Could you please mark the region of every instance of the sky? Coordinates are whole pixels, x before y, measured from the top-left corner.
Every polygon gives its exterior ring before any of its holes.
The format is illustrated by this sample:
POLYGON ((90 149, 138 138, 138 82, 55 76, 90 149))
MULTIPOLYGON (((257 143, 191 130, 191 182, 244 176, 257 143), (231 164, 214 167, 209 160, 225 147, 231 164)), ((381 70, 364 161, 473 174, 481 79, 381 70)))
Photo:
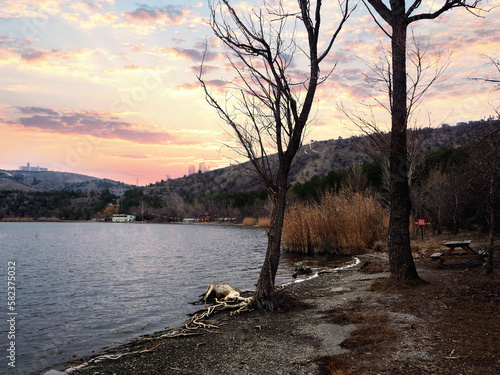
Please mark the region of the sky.
MULTIPOLYGON (((205 50, 206 81, 209 89, 222 100, 235 75, 229 68, 223 48, 209 27, 209 9, 206 1, 174 0, 141 2, 112 0, 83 1, 79 0, 2 0, 0 6, 0 169, 14 170, 28 163, 51 170, 77 173, 142 185, 186 175, 191 164, 198 170, 200 163, 211 169, 227 166, 240 160, 227 145, 234 145, 233 135, 209 105, 197 79, 205 50)), ((435 20, 414 22, 411 33, 426 52, 423 65, 429 67, 421 82, 428 82, 442 66, 447 68, 431 87, 415 112, 415 126, 437 126, 490 117, 500 102, 500 90, 494 91, 491 85, 471 78, 493 76, 495 72, 487 57, 500 58, 500 0, 482 1, 485 11, 476 16, 462 8, 449 11, 435 20)), ((363 3, 359 3, 337 39, 322 71, 337 65, 318 91, 305 142, 349 137, 361 132, 338 107, 342 107, 351 113, 374 118, 381 129, 387 129, 388 113, 381 107, 374 104, 387 102, 385 93, 366 81, 365 77, 375 77, 370 67, 381 62, 389 40, 372 19, 363 3)), ((325 2, 320 47, 324 47, 328 35, 336 28, 340 15, 336 2, 325 2)), ((299 48, 292 66, 297 77, 308 70, 299 48)), ((259 6, 259 1, 235 1, 239 9, 252 9, 259 6)), ((420 12, 436 8, 441 1, 423 1, 420 12)), ((299 46, 304 40, 304 31, 298 25, 294 35, 299 46)), ((295 7, 296 1, 284 0, 285 7, 295 7)), ((412 75, 414 71, 409 61, 408 70, 412 75)))

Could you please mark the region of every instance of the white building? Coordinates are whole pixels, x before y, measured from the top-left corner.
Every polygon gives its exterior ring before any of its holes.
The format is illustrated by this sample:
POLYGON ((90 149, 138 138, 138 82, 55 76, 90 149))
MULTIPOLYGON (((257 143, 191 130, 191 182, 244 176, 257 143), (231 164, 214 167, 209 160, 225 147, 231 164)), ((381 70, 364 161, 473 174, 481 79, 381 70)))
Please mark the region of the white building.
POLYGON ((120 214, 114 214, 112 218, 112 222, 117 222, 121 223, 126 222, 134 222, 136 218, 134 215, 120 214))
POLYGON ((21 166, 20 165, 19 170, 24 171, 40 172, 44 172, 48 171, 48 168, 38 167, 40 166, 35 167, 31 167, 29 161, 26 166, 21 166))

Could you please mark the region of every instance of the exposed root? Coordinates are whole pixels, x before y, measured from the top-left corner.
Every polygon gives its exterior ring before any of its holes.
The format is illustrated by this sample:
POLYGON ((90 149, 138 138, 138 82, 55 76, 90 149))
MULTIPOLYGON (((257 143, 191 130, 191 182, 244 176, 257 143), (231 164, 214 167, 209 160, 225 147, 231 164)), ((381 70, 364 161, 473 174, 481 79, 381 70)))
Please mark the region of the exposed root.
MULTIPOLYGON (((185 321, 181 327, 171 329, 158 336, 139 339, 143 342, 157 340, 165 338, 173 338, 183 336, 192 336, 202 334, 200 330, 218 329, 218 326, 203 322, 207 318, 218 311, 229 310, 233 310, 230 315, 250 310, 253 299, 252 297, 245 298, 240 295, 241 291, 227 284, 221 283, 213 283, 208 286, 207 290, 202 296, 205 303, 212 298, 215 304, 202 309, 185 321)), ((127 355, 140 354, 150 352, 156 349, 160 344, 151 348, 140 351, 122 353, 118 354, 106 354, 95 357, 85 363, 83 367, 104 359, 115 360, 127 355)), ((126 343, 114 350, 118 350, 122 347, 127 347, 126 343)))
POLYGON ((160 344, 158 344, 152 348, 144 350, 132 352, 123 353, 115 355, 103 355, 93 358, 92 361, 95 362, 99 360, 104 359, 116 360, 122 358, 123 356, 137 354, 141 354, 145 353, 150 352, 156 349, 160 344))

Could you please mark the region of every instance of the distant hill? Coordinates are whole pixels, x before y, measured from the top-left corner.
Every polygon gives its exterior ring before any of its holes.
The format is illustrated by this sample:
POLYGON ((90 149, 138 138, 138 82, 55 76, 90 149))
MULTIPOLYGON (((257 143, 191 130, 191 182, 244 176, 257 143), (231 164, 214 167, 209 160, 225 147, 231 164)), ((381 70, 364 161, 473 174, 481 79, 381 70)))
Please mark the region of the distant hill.
POLYGON ((93 191, 100 192, 105 189, 109 189, 114 194, 120 196, 127 190, 132 188, 132 186, 124 183, 106 179, 100 179, 95 177, 66 172, 60 172, 50 171, 38 172, 13 170, 9 171, 5 170, 0 170, 0 190, 17 190, 29 192, 30 191, 48 191, 63 190, 88 192, 93 191))
MULTIPOLYGON (((316 175, 321 177, 326 175, 333 170, 345 170, 354 164, 366 163, 371 161, 379 152, 375 150, 368 136, 356 136, 351 138, 313 142, 305 145, 300 149, 293 162, 290 174, 290 184, 297 182, 304 182, 316 175)), ((255 175, 249 162, 241 164, 158 183, 145 188, 145 194, 167 195, 174 192, 185 198, 196 198, 211 191, 219 191, 229 193, 264 189, 262 185, 255 175)), ((454 126, 444 125, 437 129, 417 131, 414 139, 424 139, 423 147, 438 150, 444 147, 463 145, 474 130, 480 127, 484 121, 466 122, 454 126)))

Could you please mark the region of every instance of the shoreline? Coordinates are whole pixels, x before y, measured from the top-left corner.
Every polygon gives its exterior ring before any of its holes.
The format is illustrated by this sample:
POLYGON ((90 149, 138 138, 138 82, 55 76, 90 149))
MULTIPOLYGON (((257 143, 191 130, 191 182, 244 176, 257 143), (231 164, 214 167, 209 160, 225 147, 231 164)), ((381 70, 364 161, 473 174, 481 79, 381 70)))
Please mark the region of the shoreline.
MULTIPOLYGON (((155 332, 151 334, 147 334, 131 339, 127 342, 116 345, 103 351, 98 352, 94 357, 105 356, 119 356, 127 353, 129 347, 139 345, 143 342, 156 339, 161 336, 165 336, 169 333, 179 331, 181 330, 189 319, 188 318, 181 326, 166 330, 155 332)), ((361 256, 353 256, 353 261, 347 265, 330 269, 325 269, 317 271, 311 276, 280 285, 278 289, 283 290, 287 290, 291 289, 293 294, 298 287, 293 287, 299 284, 304 284, 304 287, 309 287, 308 283, 310 283, 315 279, 329 273, 338 275, 339 277, 341 272, 345 272, 356 271, 362 264, 361 256)), ((92 366, 92 363, 84 363, 74 367, 66 368, 64 372, 59 372, 56 370, 51 370, 43 375, 53 375, 69 373, 73 374, 77 374, 76 370, 83 369, 84 371, 87 366, 92 366)), ((216 320, 220 317, 228 313, 219 311, 209 317, 210 321, 214 319, 216 320)), ((200 310, 194 314, 199 313, 204 310, 200 310)), ((229 314, 232 315, 233 311, 229 311, 229 314)), ((243 293, 247 295, 248 291, 243 293)))
POLYGON ((283 374, 387 374, 474 374, 491 375, 500 373, 500 317, 494 308, 500 304, 500 284, 484 274, 484 268, 476 261, 461 261, 438 269, 426 254, 416 260, 418 272, 427 283, 412 288, 386 291, 373 287, 388 277, 387 255, 369 254, 360 256, 362 262, 355 267, 341 271, 326 272, 307 281, 286 286, 285 290, 300 303, 286 311, 269 313, 254 310, 232 315, 223 311, 203 321, 208 326, 188 336, 157 339, 153 337, 139 339, 99 354, 123 354, 117 359, 103 359, 72 371, 70 375, 119 374, 157 375, 164 374, 196 375, 263 374, 275 375, 283 374))
MULTIPOLYGON (((233 315, 228 311, 217 312, 203 321, 215 327, 207 330, 200 329, 193 333, 193 336, 183 337, 184 336, 156 339, 161 336, 165 336, 165 333, 177 330, 182 327, 156 332, 151 335, 146 335, 136 338, 112 348, 98 352, 93 358, 68 368, 63 373, 52 370, 46 375, 52 375, 68 373, 72 375, 93 374, 97 371, 101 374, 122 373, 108 368, 119 364, 127 366, 135 361, 134 356, 140 356, 140 354, 148 353, 153 349, 164 345, 171 346, 176 346, 175 340, 181 345, 187 342, 195 342, 199 336, 208 340, 225 341, 220 339, 220 330, 228 330, 225 326, 232 325, 236 331, 239 319, 253 321, 269 320, 270 324, 282 313, 272 313, 253 310, 233 315), (98 356, 100 359, 95 360, 98 356)), ((354 280, 361 280, 366 284, 366 275, 360 273, 359 270, 363 262, 360 258, 364 258, 368 256, 355 256, 351 264, 334 269, 320 270, 310 277, 281 285, 279 288, 285 290, 293 296, 301 296, 308 293, 308 290, 312 290, 336 280, 336 284, 347 284, 354 280)), ((168 368, 176 373, 194 374, 193 369, 189 369, 183 373, 177 366, 173 365, 168 368)), ((342 329, 344 338, 353 328, 342 329)), ((195 348, 208 344, 197 342, 195 348)), ((199 374, 209 374, 210 370, 206 369, 199 374)), ((341 293, 343 289, 334 290, 334 294, 341 293)), ((381 275, 377 275, 369 279, 378 279, 381 275)), ((207 346, 219 345, 212 342, 207 346)), ((184 357, 178 353, 177 359, 184 357)), ((262 371, 254 373, 267 373, 262 371)), ((185 353, 181 348, 180 353, 185 353)), ((151 375, 157 373, 153 371, 151 375)))

